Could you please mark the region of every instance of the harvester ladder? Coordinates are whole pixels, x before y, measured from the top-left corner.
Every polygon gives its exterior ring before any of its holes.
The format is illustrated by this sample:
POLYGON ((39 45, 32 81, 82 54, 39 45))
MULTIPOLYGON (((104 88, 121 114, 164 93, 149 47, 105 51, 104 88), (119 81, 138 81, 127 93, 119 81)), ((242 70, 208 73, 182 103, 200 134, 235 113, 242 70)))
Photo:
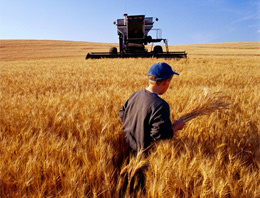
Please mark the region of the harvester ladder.
POLYGON ((169 53, 168 42, 168 40, 166 39, 164 39, 164 45, 165 43, 167 53, 169 53))

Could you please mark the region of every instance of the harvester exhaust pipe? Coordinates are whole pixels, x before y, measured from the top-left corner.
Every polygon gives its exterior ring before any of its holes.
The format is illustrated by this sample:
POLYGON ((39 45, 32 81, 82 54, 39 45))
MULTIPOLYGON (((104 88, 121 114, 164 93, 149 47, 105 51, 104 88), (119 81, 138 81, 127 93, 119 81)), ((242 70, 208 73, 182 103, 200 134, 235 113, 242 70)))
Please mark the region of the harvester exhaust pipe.
POLYGON ((126 14, 122 15, 124 16, 124 25, 128 24, 127 23, 127 19, 128 15, 126 14))

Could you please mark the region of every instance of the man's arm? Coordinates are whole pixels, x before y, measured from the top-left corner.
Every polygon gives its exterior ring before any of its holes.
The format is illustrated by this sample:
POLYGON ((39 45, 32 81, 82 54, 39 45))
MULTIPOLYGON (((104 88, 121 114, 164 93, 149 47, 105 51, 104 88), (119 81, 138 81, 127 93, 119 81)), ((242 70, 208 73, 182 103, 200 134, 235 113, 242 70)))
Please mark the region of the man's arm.
POLYGON ((123 106, 119 111, 119 116, 122 123, 124 120, 124 114, 125 110, 123 106))
POLYGON ((155 110, 153 115, 151 119, 152 123, 151 125, 150 134, 153 140, 164 139, 169 139, 173 137, 173 132, 172 123, 170 119, 170 112, 168 104, 165 103, 165 104, 158 107, 159 108, 155 110))

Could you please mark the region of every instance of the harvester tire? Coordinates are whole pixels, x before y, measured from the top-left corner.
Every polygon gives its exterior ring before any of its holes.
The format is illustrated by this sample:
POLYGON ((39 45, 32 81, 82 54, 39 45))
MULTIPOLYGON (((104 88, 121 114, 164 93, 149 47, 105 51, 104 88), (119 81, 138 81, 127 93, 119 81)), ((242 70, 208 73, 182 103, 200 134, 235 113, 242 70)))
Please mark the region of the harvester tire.
POLYGON ((153 51, 155 54, 159 53, 163 53, 163 50, 161 46, 157 45, 158 46, 155 46, 153 51))
POLYGON ((117 54, 117 48, 115 47, 111 47, 109 51, 110 56, 111 55, 113 55, 117 54))

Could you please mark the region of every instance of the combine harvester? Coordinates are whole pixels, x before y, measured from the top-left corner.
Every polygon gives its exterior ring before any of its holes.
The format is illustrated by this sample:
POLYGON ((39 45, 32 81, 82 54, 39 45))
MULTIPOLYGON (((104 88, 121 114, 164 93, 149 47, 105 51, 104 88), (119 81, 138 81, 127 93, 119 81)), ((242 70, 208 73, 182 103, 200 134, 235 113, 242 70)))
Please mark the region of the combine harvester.
MULTIPOLYGON (((113 47, 107 52, 91 52, 86 55, 86 59, 112 58, 139 58, 137 57, 146 58, 154 57, 159 58, 186 58, 188 54, 184 51, 169 52, 168 46, 167 39, 161 38, 161 29, 152 29, 154 24, 153 17, 145 17, 145 15, 135 15, 129 16, 126 14, 124 14, 124 19, 116 19, 118 21, 113 23, 117 26, 117 30, 119 37, 119 45, 120 51, 118 52, 117 48, 113 47), (166 48, 166 52, 163 52, 162 46, 158 45, 154 46, 154 48, 152 44, 150 53, 145 47, 148 43, 155 43, 163 41, 166 48), (154 39, 150 36, 148 34, 150 30, 156 30, 156 38, 154 39)), ((157 17, 154 21, 158 21, 157 17)))

